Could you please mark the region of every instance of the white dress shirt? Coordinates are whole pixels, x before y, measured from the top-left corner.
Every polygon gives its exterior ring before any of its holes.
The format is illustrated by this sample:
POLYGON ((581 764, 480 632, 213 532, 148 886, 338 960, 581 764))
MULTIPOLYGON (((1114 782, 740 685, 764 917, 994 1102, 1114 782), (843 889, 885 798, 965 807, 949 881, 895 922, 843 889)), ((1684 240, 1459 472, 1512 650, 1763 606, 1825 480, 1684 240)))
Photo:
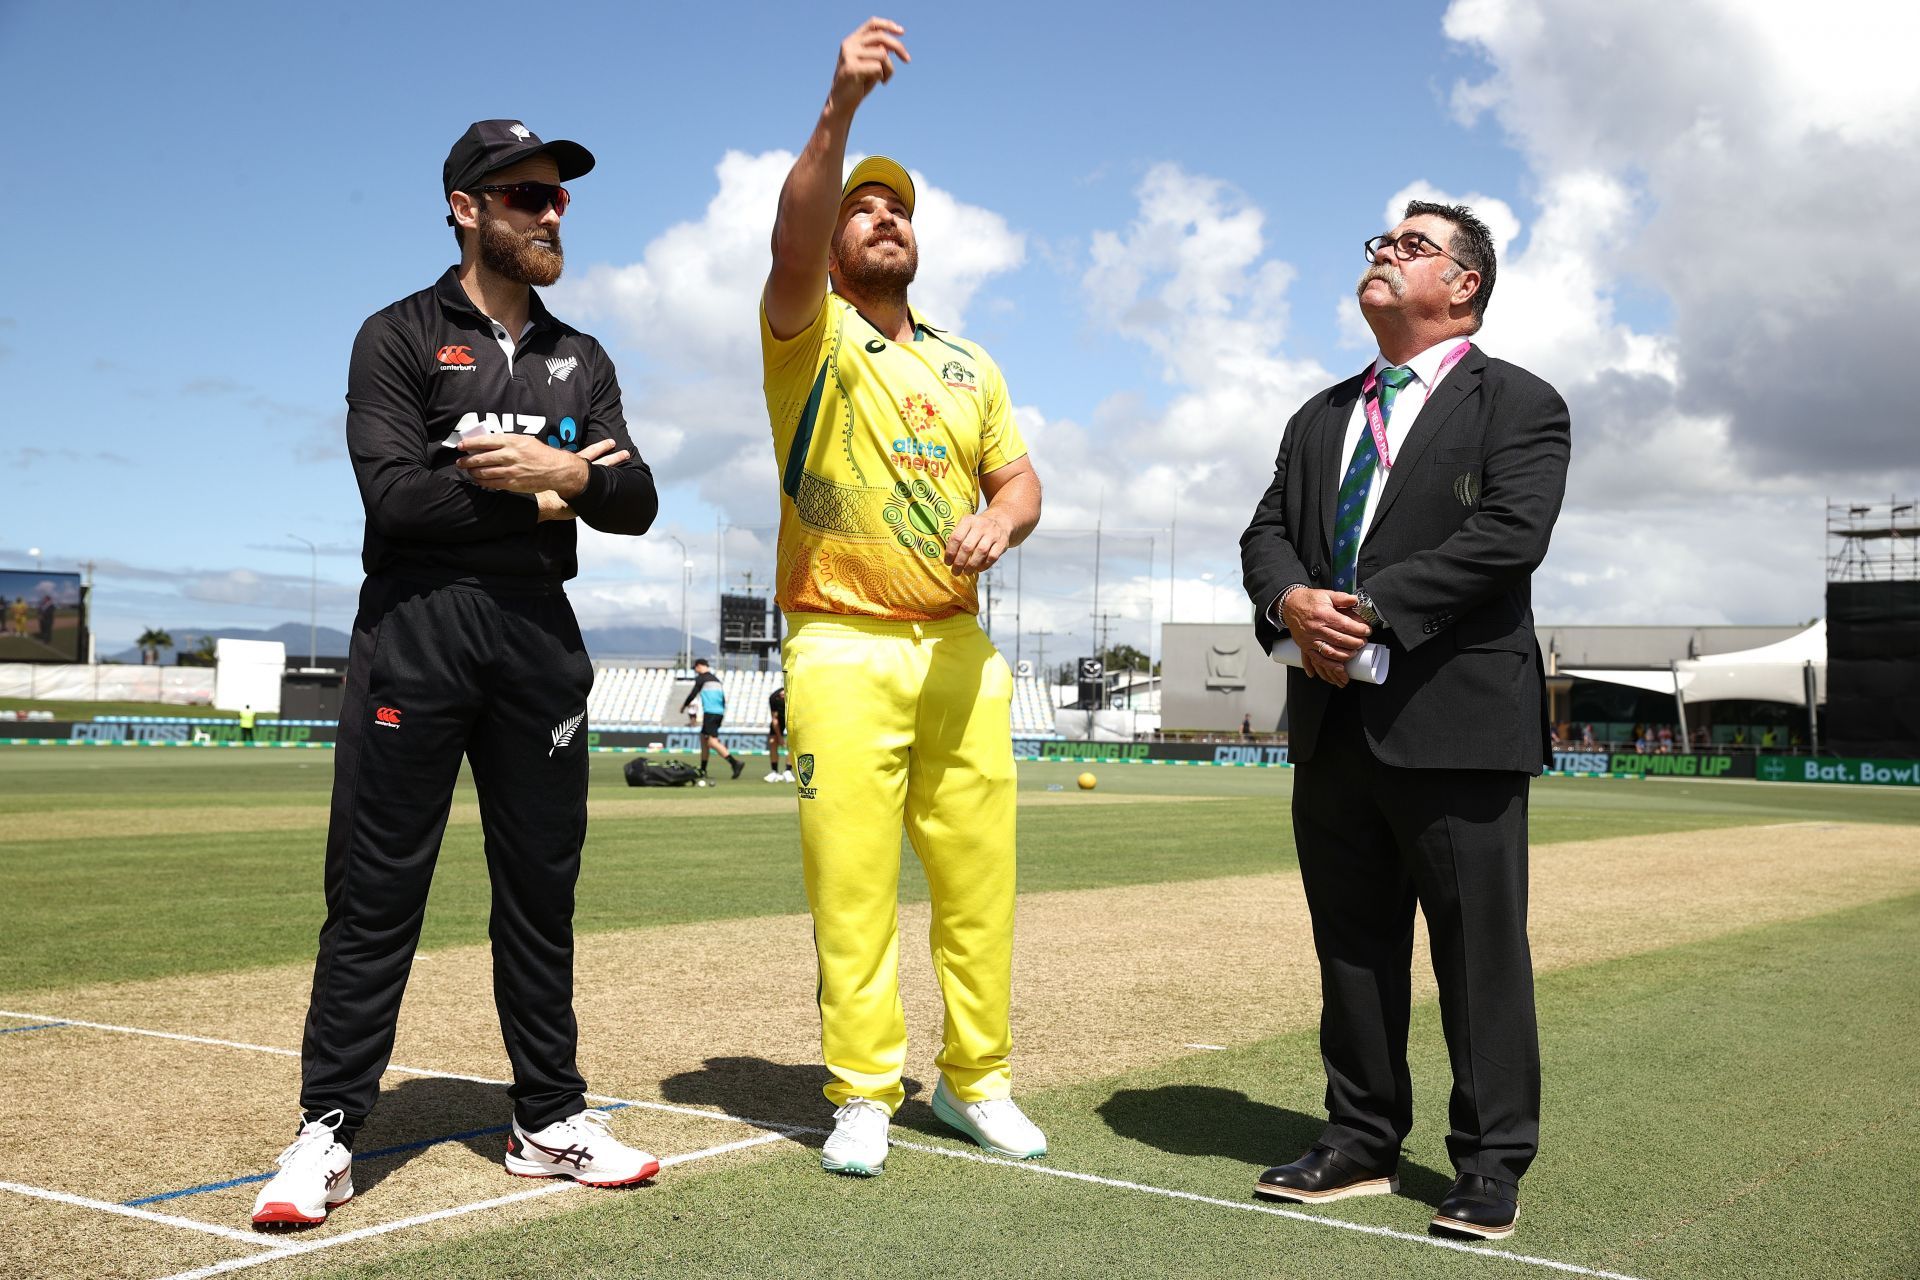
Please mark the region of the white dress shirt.
MULTIPOLYGON (((1412 370, 1414 377, 1395 397, 1392 413, 1385 415, 1389 454, 1398 460, 1405 441, 1427 400, 1439 382, 1439 367, 1448 353, 1467 339, 1454 335, 1416 354, 1403 366, 1412 370)), ((1338 479, 1343 478, 1361 437, 1371 435, 1365 411, 1365 397, 1360 397, 1354 405, 1341 447, 1338 479)), ((1380 468, 1373 477, 1363 512, 1359 536, 1363 544, 1369 531, 1391 472, 1380 468)), ((1284 630, 1279 608, 1280 598, 1276 597, 1267 610, 1269 619, 1284 630)), ((1384 355, 1377 355, 1372 367, 1375 377, 1391 365, 1384 355)))
MULTIPOLYGON (((1395 397, 1392 413, 1385 415, 1389 454, 1397 460, 1421 410, 1437 384, 1439 366, 1446 355, 1466 339, 1455 335, 1418 353, 1402 366, 1411 369, 1415 377, 1395 397)), ((1365 411, 1365 397, 1360 397, 1352 410, 1340 453, 1340 469, 1343 477, 1361 437, 1372 438, 1365 411)), ((1362 515, 1359 536, 1363 544, 1369 531, 1391 473, 1382 468, 1374 475, 1362 515)), ((1375 377, 1392 365, 1382 354, 1372 364, 1375 377)))

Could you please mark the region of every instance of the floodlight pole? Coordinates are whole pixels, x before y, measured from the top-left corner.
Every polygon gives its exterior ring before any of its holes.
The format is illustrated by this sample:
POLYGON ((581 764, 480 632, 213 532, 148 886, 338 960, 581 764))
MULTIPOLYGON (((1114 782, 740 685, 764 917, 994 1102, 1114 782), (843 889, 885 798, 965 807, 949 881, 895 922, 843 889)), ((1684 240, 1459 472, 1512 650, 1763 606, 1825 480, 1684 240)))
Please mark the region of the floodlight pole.
POLYGON ((299 535, 288 533, 289 537, 305 544, 309 547, 311 556, 310 581, 310 622, 309 669, 317 668, 317 546, 310 540, 299 535))
POLYGON ((680 537, 669 534, 669 538, 679 546, 682 557, 682 600, 681 607, 683 638, 683 643, 678 666, 690 665, 690 626, 688 608, 689 588, 692 565, 692 561, 685 543, 680 537))

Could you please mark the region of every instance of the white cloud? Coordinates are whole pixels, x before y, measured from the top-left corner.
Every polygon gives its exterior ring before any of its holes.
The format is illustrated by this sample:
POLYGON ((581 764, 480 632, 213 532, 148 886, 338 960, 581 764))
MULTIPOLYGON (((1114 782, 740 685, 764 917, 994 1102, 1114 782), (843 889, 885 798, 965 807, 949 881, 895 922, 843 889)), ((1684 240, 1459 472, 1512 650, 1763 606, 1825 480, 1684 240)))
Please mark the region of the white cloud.
POLYGON ((1809 24, 1800 11, 1763 3, 1595 6, 1574 0, 1456 0, 1443 19, 1446 32, 1487 58, 1486 78, 1454 87, 1454 111, 1468 125, 1490 114, 1527 157, 1539 208, 1525 236, 1511 208, 1481 196, 1461 197, 1512 224, 1482 343, 1555 382, 1573 408, 1575 451, 1566 511, 1538 583, 1538 611, 1552 620, 1760 621, 1818 613, 1823 495, 1913 491, 1920 476, 1912 443, 1912 397, 1888 370, 1902 367, 1912 315, 1920 314, 1920 261, 1884 244, 1920 195, 1920 80, 1870 73, 1868 47, 1899 48, 1920 33, 1913 8, 1840 3, 1809 24), (1666 331, 1640 331, 1617 316, 1626 289, 1656 291, 1672 308, 1666 331))
MULTIPOLYGON (((779 192, 795 156, 783 150, 752 154, 729 150, 716 167, 717 189, 700 219, 675 225, 650 241, 633 263, 593 265, 550 291, 553 309, 590 328, 602 325, 621 369, 624 404, 634 439, 663 483, 689 487, 736 523, 770 523, 775 509, 775 477, 762 396, 757 318, 759 299, 769 265, 769 240, 779 192)), ((964 202, 915 171, 918 198, 914 222, 921 249, 921 272, 911 289, 914 305, 936 323, 963 330, 968 310, 987 281, 1022 264, 1025 240, 993 211, 964 202)), ((582 558, 589 571, 605 562, 598 542, 582 558)))

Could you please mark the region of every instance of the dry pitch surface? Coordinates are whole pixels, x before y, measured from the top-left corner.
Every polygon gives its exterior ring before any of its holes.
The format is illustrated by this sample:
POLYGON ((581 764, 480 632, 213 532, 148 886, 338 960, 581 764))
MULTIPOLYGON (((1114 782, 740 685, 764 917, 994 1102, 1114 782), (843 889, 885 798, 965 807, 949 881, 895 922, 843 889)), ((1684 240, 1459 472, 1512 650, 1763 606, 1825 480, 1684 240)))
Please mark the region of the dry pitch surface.
MULTIPOLYGON (((269 1256, 263 1274, 290 1275, 551 1209, 586 1192, 510 1179, 500 1170, 506 1065, 493 1012, 487 950, 465 946, 422 955, 413 976, 393 1061, 380 1109, 359 1140, 358 1199, 292 1247, 328 1246, 315 1256, 267 1254, 243 1230, 257 1183, 218 1185, 270 1169, 297 1086, 297 1050, 309 971, 305 965, 44 992, 0 1022, 0 1150, 16 1181, 92 1204, 0 1194, 0 1262, 15 1274, 153 1278, 269 1256), (234 1042, 213 1045, 75 1026, 9 1030, 59 1018, 234 1042), (175 1223, 108 1214, 104 1207, 130 1201, 175 1223), (46 1118, 59 1117, 58 1158, 48 1160, 46 1118), (479 1204, 485 1210, 413 1222, 479 1204)), ((579 942, 578 993, 583 1067, 594 1090, 635 1104, 616 1115, 617 1132, 673 1161, 779 1158, 811 1177, 810 1136, 777 1128, 827 1124, 813 1002, 814 966, 807 918, 782 916, 596 934, 579 942)), ((1295 873, 1022 896, 1016 974, 1016 1073, 1023 1089, 1081 1081, 1310 1026, 1318 1015, 1317 979, 1299 879, 1295 873)), ((1543 972, 1696 940, 1741 928, 1811 916, 1920 889, 1920 829, 1797 823, 1540 846, 1534 850, 1531 937, 1543 972)), ((926 907, 901 910, 902 976, 914 1042, 908 1074, 929 1092, 941 1007, 925 951, 926 907)), ((1431 991, 1424 955, 1414 971, 1431 991)))

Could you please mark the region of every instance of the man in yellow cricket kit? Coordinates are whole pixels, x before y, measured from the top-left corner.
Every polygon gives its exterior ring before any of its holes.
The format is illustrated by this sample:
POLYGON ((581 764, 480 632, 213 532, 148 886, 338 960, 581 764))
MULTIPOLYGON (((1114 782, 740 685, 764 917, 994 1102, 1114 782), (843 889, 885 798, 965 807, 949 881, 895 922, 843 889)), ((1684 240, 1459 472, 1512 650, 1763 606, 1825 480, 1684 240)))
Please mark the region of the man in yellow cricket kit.
POLYGON ((822 1039, 836 1124, 821 1157, 825 1170, 871 1176, 883 1170, 890 1117, 901 1103, 907 1033, 898 985, 897 896, 903 823, 932 890, 931 950, 947 1012, 933 1107, 942 1120, 991 1150, 1021 1159, 1045 1155, 1046 1139, 1011 1100, 1009 1007, 1015 886, 1016 782, 1010 732, 1011 673, 978 624, 975 578, 1033 530, 1042 498, 997 367, 978 346, 933 327, 907 305, 917 265, 913 180, 894 160, 869 156, 842 181, 850 121, 859 103, 907 57, 898 24, 873 18, 842 43, 829 98, 781 193, 761 320, 764 383, 782 495, 776 590, 790 629, 784 648, 790 745, 796 764, 804 871, 818 954, 822 1039))

